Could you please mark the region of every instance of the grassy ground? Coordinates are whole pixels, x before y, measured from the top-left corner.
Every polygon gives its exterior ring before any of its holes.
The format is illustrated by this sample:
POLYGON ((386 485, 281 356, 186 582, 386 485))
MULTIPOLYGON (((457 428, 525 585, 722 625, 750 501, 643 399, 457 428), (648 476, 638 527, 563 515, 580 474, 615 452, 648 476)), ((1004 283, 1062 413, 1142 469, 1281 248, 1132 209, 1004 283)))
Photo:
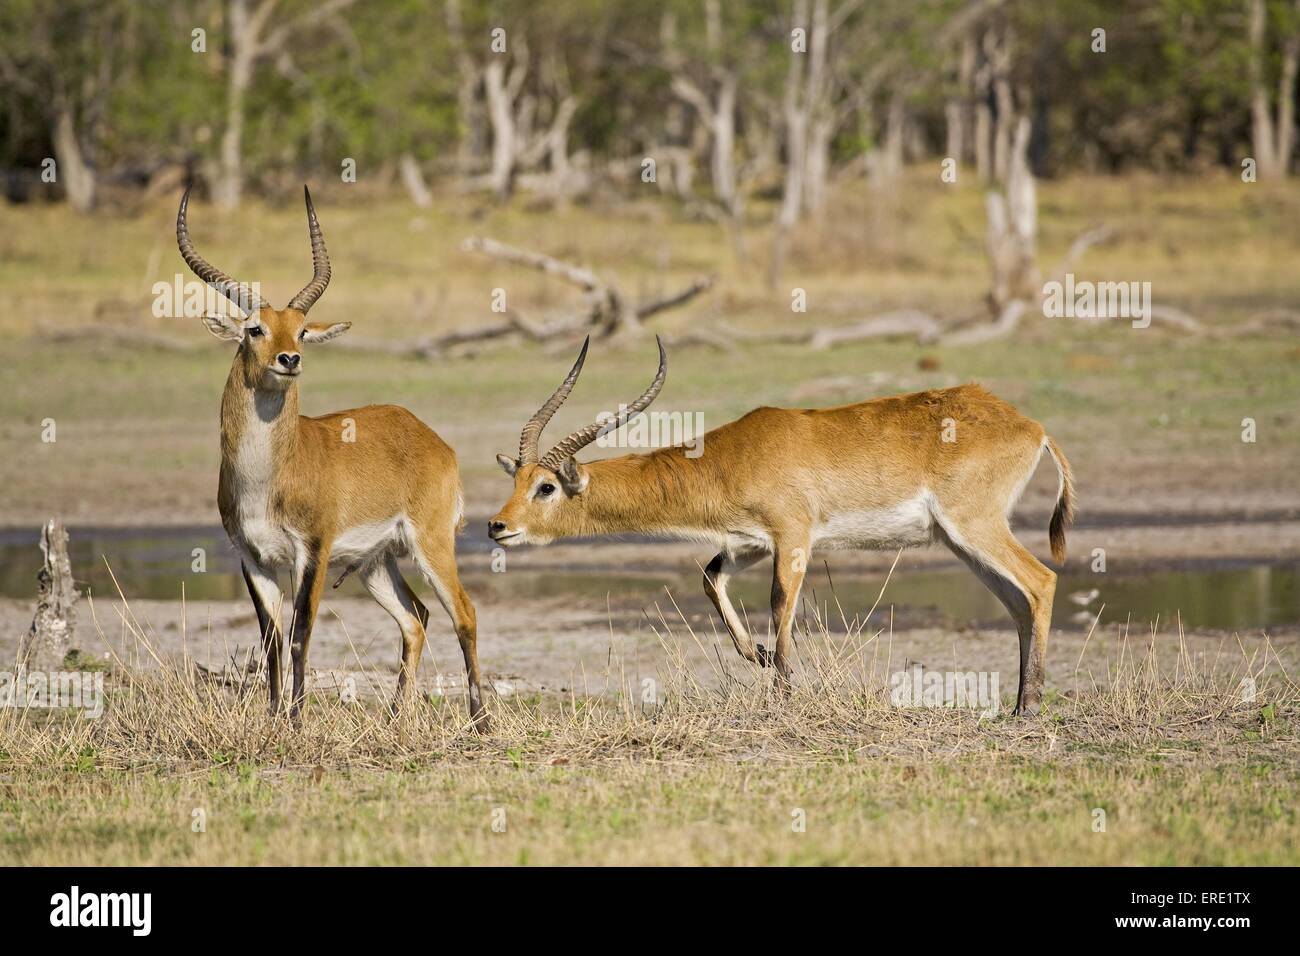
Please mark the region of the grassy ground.
MULTIPOLYGON (((149 666, 114 664, 103 718, 0 707, 0 863, 685 862, 762 863, 1300 863, 1300 832, 1292 799, 1300 767, 1294 661, 1246 654, 1226 670, 1197 653, 1157 663, 1122 641, 1102 683, 1052 697, 1043 716, 1023 721, 950 710, 899 710, 848 661, 819 661, 786 706, 774 700, 762 679, 705 687, 678 661, 653 704, 569 696, 495 698, 492 733, 474 735, 456 701, 431 700, 393 722, 378 705, 317 696, 300 730, 265 715, 261 694, 208 685, 172 654, 149 666), (1242 696, 1241 677, 1258 678, 1259 696, 1242 696)), ((1257 312, 1290 307, 1300 293, 1300 198, 1227 178, 1191 182, 1142 178, 1041 184, 1041 256, 1046 272, 1081 230, 1104 221, 1120 234, 1075 267, 1079 279, 1152 281, 1156 302, 1188 310, 1221 335, 1196 339, 1121 323, 1086 329, 1032 316, 1014 340, 961 349, 874 342, 818 352, 791 346, 744 346, 734 354, 674 349, 660 408, 703 413, 709 428, 760 404, 826 405, 978 378, 1047 426, 1073 461, 1083 513, 1277 512, 1300 507, 1294 480, 1300 352, 1291 336, 1230 334, 1257 312), (1245 417, 1257 421, 1258 441, 1240 440, 1245 417)), ((953 317, 976 309, 988 284, 980 191, 946 188, 919 172, 888 197, 847 186, 823 227, 798 233, 781 283, 764 283, 765 229, 746 230, 747 262, 716 227, 654 202, 552 211, 478 208, 471 199, 443 198, 431 213, 326 187, 316 190, 336 277, 312 317, 354 321, 356 339, 404 339, 487 320, 491 289, 506 288, 512 306, 538 318, 573 306, 573 292, 542 277, 460 252, 463 237, 483 234, 582 262, 617 278, 632 297, 659 295, 703 272, 719 276, 713 293, 655 322, 670 333, 721 319, 750 329, 839 324, 902 305, 953 317), (788 311, 793 286, 808 291, 808 315, 788 311)), ((0 208, 0 332, 6 336, 6 380, 0 398, 0 524, 33 527, 54 512, 73 524, 215 523, 217 404, 230 353, 194 325, 150 316, 150 285, 177 272, 171 203, 124 218, 76 219, 63 208, 0 208), (50 418, 58 441, 40 440, 50 418)), ((321 345, 307 354, 302 403, 308 415, 377 401, 406 403, 458 449, 471 513, 490 513, 509 490, 492 457, 515 446, 520 425, 565 371, 569 343, 555 355, 517 344, 437 363, 321 345)), ((226 219, 204 204, 192 210, 192 234, 207 258, 283 302, 308 279, 301 209, 252 205, 226 219)), ((558 433, 616 405, 651 375, 654 350, 645 342, 594 351, 579 389, 551 427, 558 433)), ((490 623, 497 604, 535 615, 542 603, 522 601, 511 591, 479 608, 490 623)), ((1104 523, 1075 535, 1076 555, 1110 544, 1104 523)), ((1055 478, 1041 474, 1025 502, 1045 514, 1055 478)), ((1192 538, 1160 552, 1195 557, 1192 538)), ((1252 555, 1267 556, 1274 536, 1262 532, 1252 555)), ((230 638, 246 645, 252 625, 242 622, 230 638)))
MULTIPOLYGON (((665 635, 666 664, 651 695, 584 697, 557 694, 491 697, 492 728, 481 734, 470 729, 460 700, 429 697, 393 720, 375 699, 349 703, 336 692, 313 694, 301 728, 267 714, 260 683, 215 681, 174 657, 143 667, 112 661, 102 716, 0 707, 0 864, 354 864, 358 863, 557 864, 1295 864, 1300 861, 1300 822, 1291 796, 1300 780, 1300 693, 1270 644, 1208 656, 1182 642, 1122 641, 1091 685, 1046 696, 1043 714, 1023 720, 1002 712, 982 717, 973 709, 896 707, 870 653, 872 635, 805 633, 803 675, 788 702, 746 669, 721 684, 703 684, 675 641, 665 635)), ((146 662, 155 656, 147 634, 127 617, 146 662)))
MULTIPOLYGON (((475 209, 467 199, 448 199, 426 214, 396 202, 356 203, 339 187, 319 198, 335 267, 335 280, 312 316, 353 320, 356 340, 412 337, 487 320, 491 288, 506 288, 511 306, 537 317, 572 307, 574 291, 552 279, 459 251, 461 238, 478 233, 566 256, 617 277, 629 295, 652 296, 706 272, 720 276, 714 292, 655 322, 669 332, 720 320, 751 329, 838 324, 898 306, 920 307, 948 317, 976 310, 988 283, 979 190, 944 188, 917 176, 893 197, 873 197, 863 188, 845 188, 824 227, 800 232, 780 287, 765 286, 763 228, 747 234, 751 261, 741 261, 716 225, 691 222, 671 207, 644 202, 612 209, 475 209), (789 289, 799 286, 809 295, 809 313, 791 317, 789 289)), ((732 356, 698 348, 674 350, 660 408, 703 413, 708 428, 761 404, 826 405, 978 378, 1045 424, 1072 457, 1085 508, 1132 510, 1300 506, 1289 472, 1300 448, 1294 397, 1300 382, 1300 350, 1289 335, 1203 339, 1119 323, 1086 329, 1034 316, 1014 341, 960 349, 873 342, 819 352, 788 346, 748 346, 732 356), (1245 417, 1258 423, 1257 443, 1240 441, 1245 417)), ((0 523, 31 525, 53 511, 79 523, 212 523, 217 454, 217 406, 230 352, 191 322, 151 317, 149 285, 182 269, 171 236, 174 209, 163 203, 129 219, 77 220, 61 207, 3 210, 8 228, 0 229, 0 328, 8 337, 6 387, 0 394, 0 523), (44 420, 56 422, 57 442, 41 442, 44 420)), ((1158 179, 1086 180, 1041 184, 1041 259, 1046 272, 1077 233, 1101 221, 1119 230, 1115 243, 1091 250, 1075 268, 1079 278, 1151 281, 1156 302, 1189 310, 1212 328, 1228 329, 1262 310, 1290 307, 1300 293, 1293 262, 1300 245, 1300 204, 1293 195, 1226 179, 1189 182, 1158 179)), ((319 346, 308 354, 302 402, 307 414, 387 400, 409 405, 458 449, 472 512, 490 513, 507 490, 492 456, 515 445, 520 425, 568 367, 570 345, 554 356, 523 345, 492 347, 476 357, 432 362, 319 346)), ((192 213, 195 238, 207 257, 238 276, 260 277, 274 301, 282 301, 306 280, 307 255, 299 209, 251 206, 226 220, 204 205, 192 213)), ((623 400, 653 372, 653 348, 598 348, 573 399, 552 426, 558 433, 623 400)), ((1028 504, 1045 506, 1049 483, 1028 504)))
POLYGON ((1296 813, 1289 797, 1299 782, 1294 766, 1250 756, 1214 770, 1170 763, 1162 753, 1095 756, 1064 764, 993 751, 989 754, 928 762, 860 759, 793 768, 758 768, 732 763, 693 765, 651 762, 576 768, 467 764, 452 768, 428 765, 399 771, 286 772, 249 765, 178 776, 105 772, 16 774, 0 785, 0 861, 6 864, 137 865, 359 864, 848 865, 1295 865, 1300 859, 1296 813), (1098 808, 1105 811, 1105 832, 1093 830, 1098 808), (202 810, 205 832, 194 832, 195 810, 202 810))
MULTIPOLYGON (((1062 352, 1060 342, 940 352, 940 371, 917 371, 915 348, 897 344, 858 345, 791 358, 787 347, 750 348, 740 360, 693 349, 674 356, 661 408, 703 413, 706 426, 722 423, 759 404, 826 405, 978 378, 1047 426, 1071 458, 1085 510, 1155 510, 1300 504, 1291 475, 1300 447, 1294 398, 1300 386, 1300 361, 1270 340, 1248 340, 1225 352, 1222 344, 1162 341, 1159 348, 1132 351, 1120 332, 1111 340, 1078 340, 1078 351, 1062 352), (1242 418, 1259 422, 1258 442, 1241 442, 1242 418), (1108 372, 1083 371, 1080 354, 1108 372)), ((0 397, 0 475, 8 490, 0 509, 3 523, 37 525, 48 513, 61 513, 69 523, 213 523, 218 451, 216 409, 227 368, 225 351, 214 343, 211 354, 130 353, 117 347, 98 355, 47 344, 29 346, 0 397), (57 442, 40 440, 45 419, 57 423, 57 442), (45 370, 58 367, 60 387, 52 390, 45 370)), ((517 446, 518 429, 563 374, 569 357, 540 358, 521 347, 504 350, 491 359, 437 363, 329 352, 321 345, 304 376, 304 411, 309 414, 385 400, 407 404, 457 449, 471 512, 490 513, 510 491, 493 458, 517 446)), ((643 350, 601 353, 590 360, 586 379, 551 427, 558 435, 626 399, 652 371, 653 354, 643 350)), ((1054 480, 1032 489, 1026 504, 1046 511, 1054 480)))

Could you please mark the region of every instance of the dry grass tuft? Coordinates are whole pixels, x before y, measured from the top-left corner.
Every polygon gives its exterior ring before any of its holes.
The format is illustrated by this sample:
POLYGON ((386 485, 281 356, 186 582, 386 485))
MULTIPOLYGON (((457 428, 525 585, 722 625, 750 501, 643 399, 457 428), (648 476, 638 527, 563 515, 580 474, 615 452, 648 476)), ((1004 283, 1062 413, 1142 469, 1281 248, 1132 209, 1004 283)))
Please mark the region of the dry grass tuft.
POLYGON ((1189 654, 1180 636, 1127 641, 1091 687, 1048 697, 1042 716, 1027 720, 999 715, 949 708, 901 709, 890 705, 891 635, 854 618, 833 629, 813 611, 799 632, 803 672, 788 702, 772 691, 769 673, 735 667, 724 654, 707 674, 685 664, 717 641, 693 632, 681 614, 661 614, 655 623, 668 658, 648 703, 639 684, 602 696, 496 697, 491 702, 492 732, 475 734, 461 700, 429 698, 394 720, 378 695, 347 704, 337 693, 314 693, 300 729, 268 714, 260 675, 203 673, 190 659, 164 658, 124 601, 117 610, 140 652, 110 665, 104 712, 95 720, 71 711, 0 708, 0 863, 73 865, 568 864, 1257 864, 1288 865, 1300 858, 1300 823, 1290 797, 1297 783, 1296 688, 1271 647, 1209 661, 1189 654))
MULTIPOLYGON (((658 681, 599 696, 494 696, 489 733, 475 732, 460 699, 428 696, 395 718, 373 693, 350 700, 336 691, 311 693, 301 726, 267 712, 264 673, 213 674, 187 657, 163 657, 148 625, 136 620, 124 598, 116 611, 139 650, 133 663, 116 656, 106 676, 104 714, 93 719, 71 710, 0 709, 0 767, 70 767, 169 771, 233 764, 294 768, 409 769, 436 764, 478 762, 537 765, 615 761, 816 763, 863 758, 945 758, 1002 749, 1058 759, 1098 752, 1202 751, 1251 741, 1257 747, 1293 750, 1297 688, 1269 642, 1255 653, 1205 660, 1191 656, 1181 634, 1122 641, 1104 676, 1085 689, 1047 696, 1041 716, 1025 719, 1010 716, 1016 675, 1001 675, 1001 704, 995 715, 948 707, 899 708, 890 702, 890 677, 907 663, 890 660, 891 634, 864 627, 872 612, 831 624, 813 607, 797 635, 803 670, 789 699, 773 688, 771 674, 712 656, 713 673, 700 674, 686 664, 689 647, 713 655, 717 635, 697 635, 680 611, 660 612, 654 626, 667 657, 658 681), (1171 664, 1156 648, 1177 641, 1171 664)), ((388 675, 375 674, 375 688, 389 685, 388 675)))

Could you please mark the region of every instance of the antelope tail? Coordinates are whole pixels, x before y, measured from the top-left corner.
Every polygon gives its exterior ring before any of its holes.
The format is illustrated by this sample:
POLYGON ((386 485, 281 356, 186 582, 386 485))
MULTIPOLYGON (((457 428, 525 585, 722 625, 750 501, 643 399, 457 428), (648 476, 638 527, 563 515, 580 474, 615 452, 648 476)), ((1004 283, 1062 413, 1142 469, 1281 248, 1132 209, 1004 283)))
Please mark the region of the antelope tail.
POLYGON ((1073 523, 1075 512, 1075 495, 1070 464, 1052 438, 1045 437, 1045 446, 1055 462, 1059 477, 1058 499, 1051 518, 1049 530, 1050 545, 1053 558, 1058 564, 1064 563, 1066 556, 1066 531, 1073 523))

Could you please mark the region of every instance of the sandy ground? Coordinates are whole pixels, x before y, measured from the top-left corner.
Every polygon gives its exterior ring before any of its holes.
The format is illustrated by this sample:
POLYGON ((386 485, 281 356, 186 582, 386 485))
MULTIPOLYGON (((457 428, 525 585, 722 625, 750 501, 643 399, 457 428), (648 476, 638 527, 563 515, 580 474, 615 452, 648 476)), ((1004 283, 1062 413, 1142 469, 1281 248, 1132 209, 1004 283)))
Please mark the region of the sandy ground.
MULTIPOLYGON (((710 556, 697 545, 672 543, 616 543, 594 546, 575 543, 509 553, 510 568, 532 573, 528 594, 520 595, 518 576, 490 573, 487 553, 466 554, 461 569, 478 608, 481 664, 496 693, 573 692, 578 694, 637 693, 646 679, 661 679, 671 648, 679 648, 691 670, 705 683, 753 678, 753 669, 738 657, 700 588, 680 587, 651 596, 644 581, 622 593, 614 583, 604 594, 547 593, 541 572, 635 572, 680 581, 710 556)), ((128 610, 120 600, 102 597, 79 606, 78 647, 97 656, 112 654, 147 666, 151 661, 124 621, 132 621, 162 655, 188 654, 210 669, 244 664, 256 644, 256 621, 247 600, 182 602, 132 599, 128 610)), ((1072 554, 1086 556, 1093 547, 1107 547, 1110 561, 1151 568, 1195 559, 1216 565, 1242 558, 1300 555, 1300 523, 1254 524, 1227 522, 1215 525, 1083 529, 1071 536, 1072 554)), ((884 631, 856 636, 865 668, 882 677, 918 662, 931 669, 999 672, 1003 695, 1013 694, 1018 665, 1017 639, 1010 623, 984 622, 956 628, 914 626, 903 620, 890 631, 888 610, 878 616, 884 631)), ((387 695, 395 679, 399 648, 397 626, 372 600, 326 595, 312 641, 313 686, 324 693, 353 677, 360 692, 387 695)), ((1049 686, 1062 690, 1105 680, 1106 664, 1121 652, 1145 652, 1152 635, 1144 628, 1124 636, 1120 626, 1057 628, 1048 650, 1049 686)), ((1183 635, 1188 651, 1232 668, 1269 645, 1292 674, 1300 645, 1300 625, 1240 633, 1201 631, 1183 635)), ((428 693, 460 694, 464 688, 460 653, 442 611, 430 600, 433 617, 419 684, 428 693)), ((30 600, 0 600, 0 659, 13 660, 34 608, 30 600)), ((841 553, 828 556, 837 572, 879 572, 882 583, 894 554, 841 553)), ((908 567, 955 565, 945 550, 929 549, 907 554, 908 567)), ((1155 640, 1162 655, 1178 653, 1177 627, 1162 627, 1155 640)), ((767 615, 751 607, 751 626, 760 641, 768 632, 767 615)), ((1046 545, 1044 534, 1023 536, 1035 550, 1046 545)), ((842 642, 845 625, 837 618, 827 623, 842 642)), ((816 653, 818 640, 806 637, 802 654, 816 653)), ((813 611, 805 591, 805 616, 813 611)), ((850 616, 870 609, 846 608, 850 616)))
MULTIPOLYGON (((569 599, 532 601, 526 608, 487 602, 480 605, 480 661, 497 694, 548 692, 586 694, 639 693, 645 679, 663 681, 668 647, 680 647, 691 669, 705 685, 717 685, 728 675, 748 682, 756 672, 735 653, 726 635, 701 611, 683 609, 686 622, 668 605, 661 620, 653 607, 646 614, 608 613, 597 606, 576 607, 569 599)), ((387 696, 395 682, 399 647, 396 626, 376 604, 362 598, 329 602, 319 618, 311 645, 312 687, 327 693, 351 676, 362 693, 387 696)), ((998 672, 1003 695, 1013 694, 1018 667, 1017 641, 1014 629, 973 627, 960 629, 917 628, 856 637, 864 669, 881 679, 918 663, 928 670, 998 672)), ((245 602, 212 602, 186 608, 184 630, 180 601, 133 601, 130 610, 151 635, 155 650, 166 655, 188 654, 210 668, 245 662, 256 641, 256 622, 245 602)), ((1087 631, 1056 630, 1048 647, 1048 686, 1062 691, 1106 683, 1107 665, 1121 653, 1144 655, 1152 638, 1146 631, 1124 635, 1118 626, 1087 631)), ((1231 671, 1247 657, 1262 661, 1269 645, 1290 674, 1300 660, 1300 627, 1283 627, 1260 633, 1195 632, 1183 634, 1187 652, 1231 671)), ((426 693, 458 695, 464 691, 460 655, 449 626, 436 621, 422 663, 419 684, 426 693)), ((96 603, 95 613, 107 641, 101 641, 87 611, 78 644, 88 652, 105 656, 107 647, 123 659, 149 667, 148 654, 121 624, 119 603, 96 603)), ((0 645, 4 659, 13 659, 17 635, 30 619, 30 606, 10 599, 0 604, 0 622, 6 636, 0 645)), ((1163 660, 1179 652, 1179 634, 1171 627, 1154 638, 1163 660)))

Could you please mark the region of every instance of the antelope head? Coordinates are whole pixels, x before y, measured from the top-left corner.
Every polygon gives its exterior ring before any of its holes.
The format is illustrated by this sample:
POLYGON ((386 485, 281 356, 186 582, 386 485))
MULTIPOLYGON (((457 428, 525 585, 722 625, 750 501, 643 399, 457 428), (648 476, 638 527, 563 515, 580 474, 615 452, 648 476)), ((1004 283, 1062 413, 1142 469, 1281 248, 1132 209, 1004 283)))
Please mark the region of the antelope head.
POLYGON ((285 391, 303 370, 301 344, 327 341, 347 331, 351 322, 327 324, 306 321, 307 312, 325 290, 331 275, 329 259, 309 192, 304 186, 314 274, 310 283, 291 299, 284 310, 275 310, 249 286, 236 281, 198 255, 188 234, 187 211, 190 186, 181 200, 176 226, 178 246, 186 263, 198 277, 231 300, 243 314, 242 318, 226 315, 204 316, 205 327, 217 338, 239 342, 238 359, 242 364, 245 383, 251 388, 272 391, 285 391))
POLYGON ((498 454, 497 461, 514 482, 514 491, 508 502, 489 523, 489 536, 506 548, 525 543, 542 545, 567 534, 582 523, 578 519, 592 475, 589 467, 576 462, 574 455, 604 434, 614 431, 651 404, 662 389, 666 376, 666 354, 658 335, 659 367, 654 380, 640 397, 620 409, 616 416, 597 421, 569 435, 543 455, 539 455, 539 440, 543 429, 569 395, 579 376, 588 350, 589 338, 585 341, 573 367, 555 392, 529 420, 521 431, 518 458, 498 454))

